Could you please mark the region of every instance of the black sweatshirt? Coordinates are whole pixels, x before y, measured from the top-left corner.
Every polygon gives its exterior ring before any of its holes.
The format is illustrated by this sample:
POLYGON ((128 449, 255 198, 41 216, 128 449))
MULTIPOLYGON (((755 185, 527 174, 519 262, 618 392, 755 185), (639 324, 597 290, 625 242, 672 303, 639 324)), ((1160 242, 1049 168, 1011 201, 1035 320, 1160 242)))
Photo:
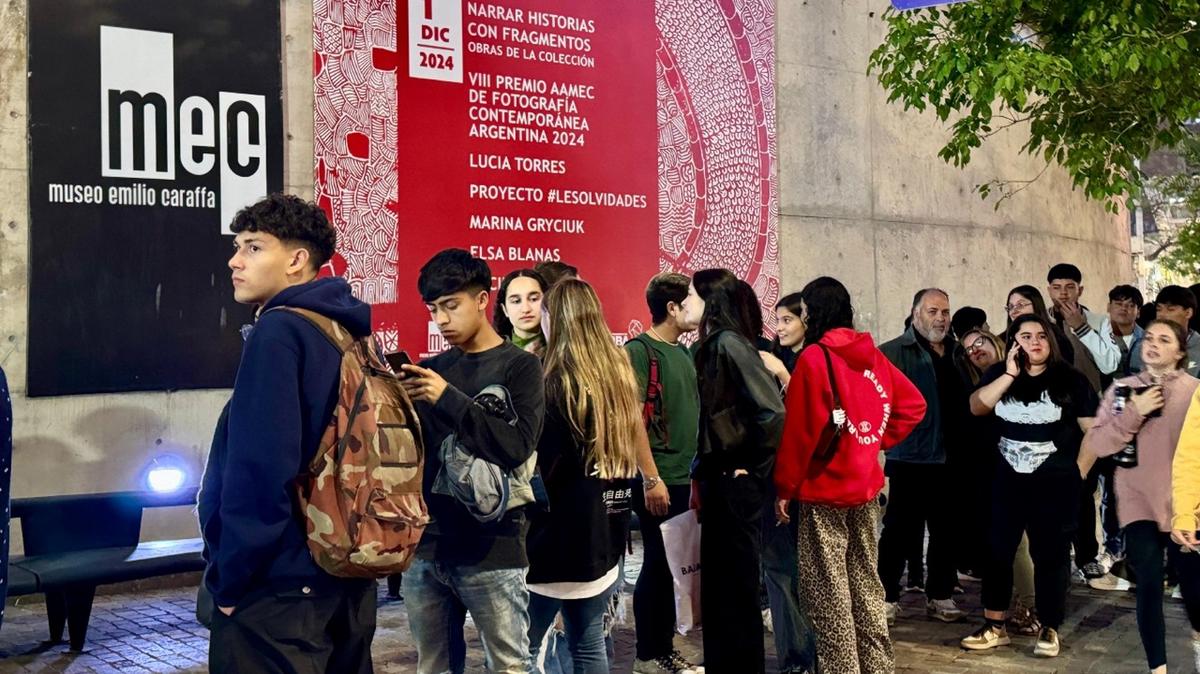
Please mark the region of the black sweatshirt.
POLYGON ((549 512, 540 512, 535 516, 529 535, 529 583, 587 582, 601 578, 618 563, 623 552, 629 524, 629 507, 632 481, 628 479, 604 480, 592 475, 584 462, 586 448, 566 417, 561 399, 548 404, 545 426, 538 448, 538 466, 545 483, 550 503, 549 512))
POLYGON ((424 533, 417 553, 421 559, 457 565, 476 565, 485 570, 523 567, 528 565, 525 549, 526 519, 523 507, 511 510, 499 521, 486 524, 479 522, 453 497, 430 493, 440 466, 440 447, 447 435, 456 432, 458 443, 476 455, 509 470, 515 469, 531 457, 536 448, 544 413, 544 399, 541 366, 537 357, 506 342, 499 346, 479 353, 467 353, 455 348, 422 362, 421 366, 434 370, 450 384, 436 404, 418 403, 426 451, 423 492, 433 520, 424 533), (503 419, 490 415, 471 400, 488 385, 502 385, 508 390, 518 419, 515 428, 503 419))

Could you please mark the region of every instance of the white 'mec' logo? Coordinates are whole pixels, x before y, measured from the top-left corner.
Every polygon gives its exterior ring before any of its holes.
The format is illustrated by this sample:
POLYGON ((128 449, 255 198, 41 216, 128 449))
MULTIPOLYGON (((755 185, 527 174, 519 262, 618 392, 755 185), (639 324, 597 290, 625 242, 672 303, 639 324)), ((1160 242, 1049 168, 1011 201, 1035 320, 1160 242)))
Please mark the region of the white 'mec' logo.
MULTIPOLYGON (((105 177, 162 180, 176 179, 176 115, 173 64, 173 34, 101 25, 100 109, 101 113, 101 175, 105 177)), ((230 234, 229 225, 237 210, 262 198, 267 192, 266 151, 266 96, 219 91, 216 111, 210 100, 196 95, 185 98, 178 108, 178 164, 195 177, 208 174, 220 162, 220 215, 223 233, 230 234)))

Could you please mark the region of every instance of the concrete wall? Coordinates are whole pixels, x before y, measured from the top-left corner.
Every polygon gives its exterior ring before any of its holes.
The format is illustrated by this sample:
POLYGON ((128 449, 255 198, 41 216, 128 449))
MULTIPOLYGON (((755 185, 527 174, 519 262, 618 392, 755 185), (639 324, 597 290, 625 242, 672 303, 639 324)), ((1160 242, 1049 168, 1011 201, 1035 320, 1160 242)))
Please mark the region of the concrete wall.
MULTIPOLYGON (((1015 156, 1020 139, 1014 135, 979 152, 967 171, 958 171, 935 157, 944 133, 936 122, 886 105, 882 91, 865 72, 867 54, 882 39, 881 0, 778 0, 779 128, 783 288, 788 293, 819 274, 838 275, 854 292, 862 326, 887 337, 899 331, 912 290, 934 284, 948 289, 955 304, 974 303, 999 320, 1004 291, 1020 282, 1041 283, 1049 263, 1071 259, 1083 268, 1092 306, 1101 305, 1102 290, 1131 276, 1124 223, 1072 192, 1062 172, 1049 171, 1038 183, 995 211, 971 192, 972 185, 997 176, 1031 178, 1042 167, 1015 156)), ((193 482, 198 480, 216 417, 228 391, 84 396, 30 400, 24 397, 27 299, 26 0, 0 0, 0 361, 12 383, 16 420, 13 495, 25 496, 137 488, 146 462, 159 452, 172 451, 190 461, 193 482)), ((312 194, 311 0, 283 1, 285 112, 285 189, 308 197, 312 194)), ((194 535, 194 518, 186 509, 148 513, 144 538, 194 535)))
POLYGON ((872 331, 880 341, 899 334, 915 290, 936 285, 949 291, 953 307, 972 305, 986 309, 992 326, 1004 325, 1002 308, 1009 288, 1026 282, 1043 289, 1048 266, 1065 260, 1077 264, 1084 273, 1084 303, 1103 311, 1109 287, 1133 279, 1125 215, 1113 216, 1072 188, 1065 172, 1052 167, 1040 179, 996 209, 973 192, 974 185, 994 179, 1031 179, 1045 166, 1018 152, 1023 139, 1017 129, 986 142, 963 171, 945 163, 936 155, 948 133, 933 115, 906 114, 899 105, 890 105, 873 75, 866 75, 868 55, 883 40, 885 24, 880 19, 887 0, 778 0, 778 102, 782 292, 793 292, 818 275, 832 275, 843 281, 854 295, 860 328, 872 331))
MULTIPOLYGON (((12 388, 15 424, 12 491, 14 497, 144 488, 141 482, 147 462, 160 453, 174 453, 189 462, 191 482, 198 484, 215 422, 229 391, 196 391, 27 399, 24 394, 25 383, 28 298, 28 170, 26 100, 26 0, 0 0, 0 362, 12 388)), ((282 1, 285 136, 285 190, 312 197, 312 121, 311 0, 282 1)), ((143 539, 196 535, 195 516, 186 508, 148 510, 143 529, 143 539)), ((19 531, 14 532, 14 551, 21 551, 19 531)))

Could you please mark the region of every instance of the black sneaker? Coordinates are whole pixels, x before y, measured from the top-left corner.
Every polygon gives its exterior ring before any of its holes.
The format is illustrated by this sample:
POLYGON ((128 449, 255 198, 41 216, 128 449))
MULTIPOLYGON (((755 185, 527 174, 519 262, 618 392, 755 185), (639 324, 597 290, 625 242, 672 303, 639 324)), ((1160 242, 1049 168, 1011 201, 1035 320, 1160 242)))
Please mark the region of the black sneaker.
POLYGON ((1088 580, 1100 578, 1108 572, 1100 563, 1093 561, 1083 566, 1080 571, 1086 580, 1088 580))
POLYGON ((671 662, 677 667, 680 674, 705 674, 705 669, 703 665, 697 665, 691 662, 677 649, 673 649, 670 655, 671 662))
POLYGON ((704 667, 691 664, 678 650, 673 650, 671 654, 650 660, 635 660, 633 670, 634 674, 704 674, 704 667))

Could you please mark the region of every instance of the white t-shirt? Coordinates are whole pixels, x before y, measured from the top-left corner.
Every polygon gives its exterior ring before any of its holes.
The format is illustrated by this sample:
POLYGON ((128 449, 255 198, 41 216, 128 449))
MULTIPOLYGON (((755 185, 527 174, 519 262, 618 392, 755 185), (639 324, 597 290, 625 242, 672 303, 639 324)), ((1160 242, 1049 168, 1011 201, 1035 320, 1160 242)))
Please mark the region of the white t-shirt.
POLYGON ((619 563, 601 577, 593 581, 575 582, 562 582, 538 584, 532 584, 528 586, 529 591, 543 596, 561 600, 578 599, 585 599, 597 596, 609 589, 617 580, 619 576, 619 563))

